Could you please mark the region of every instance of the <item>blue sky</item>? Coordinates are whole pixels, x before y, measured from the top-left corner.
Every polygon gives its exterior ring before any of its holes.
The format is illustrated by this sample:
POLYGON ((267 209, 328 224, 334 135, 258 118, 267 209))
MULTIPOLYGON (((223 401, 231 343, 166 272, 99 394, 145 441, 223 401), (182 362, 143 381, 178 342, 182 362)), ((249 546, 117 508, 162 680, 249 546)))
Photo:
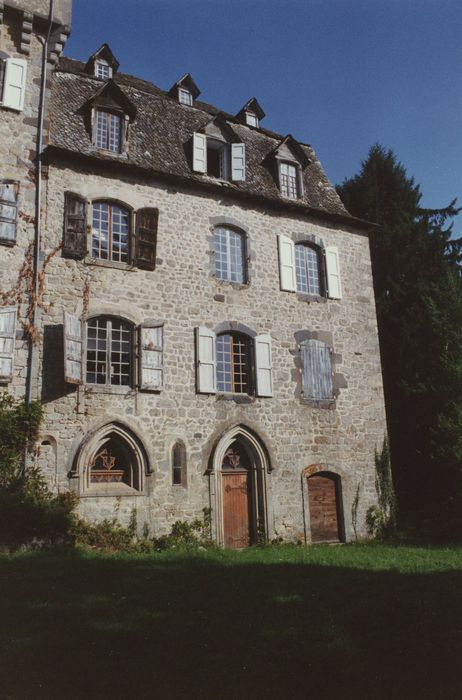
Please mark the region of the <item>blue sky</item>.
MULTIPOLYGON (((392 148, 407 170, 421 186, 424 207, 441 207, 457 196, 462 206, 462 0, 74 0, 72 35, 66 47, 65 55, 84 60, 106 40, 120 62, 120 71, 137 75, 167 90, 184 72, 190 72, 201 91, 200 98, 234 114, 250 97, 256 96, 267 115, 262 125, 284 134, 291 133, 301 141, 312 144, 334 185, 355 174, 373 142, 392 148)), ((462 212, 455 226, 455 235, 462 235, 462 212)))

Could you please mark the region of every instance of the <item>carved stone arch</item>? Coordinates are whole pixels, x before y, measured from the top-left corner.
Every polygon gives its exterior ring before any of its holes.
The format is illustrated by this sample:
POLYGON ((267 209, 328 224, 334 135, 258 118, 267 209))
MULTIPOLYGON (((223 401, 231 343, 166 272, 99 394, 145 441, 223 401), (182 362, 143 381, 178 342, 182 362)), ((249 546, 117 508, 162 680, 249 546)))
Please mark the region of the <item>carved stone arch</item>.
POLYGON ((78 478, 78 495, 83 496, 118 496, 143 494, 145 490, 145 480, 150 471, 148 455, 145 446, 137 434, 122 422, 117 420, 106 422, 93 430, 82 440, 73 459, 71 475, 78 478))
POLYGON ((343 469, 339 469, 327 463, 317 463, 305 467, 301 473, 301 482, 305 539, 306 543, 323 542, 348 541, 349 525, 349 519, 345 519, 344 494, 344 479, 345 473, 343 469))
POLYGON ((241 547, 256 543, 262 539, 267 539, 272 530, 271 483, 269 455, 264 444, 251 429, 242 424, 238 424, 222 433, 210 454, 209 467, 210 500, 212 509, 212 532, 219 545, 230 547, 241 547))

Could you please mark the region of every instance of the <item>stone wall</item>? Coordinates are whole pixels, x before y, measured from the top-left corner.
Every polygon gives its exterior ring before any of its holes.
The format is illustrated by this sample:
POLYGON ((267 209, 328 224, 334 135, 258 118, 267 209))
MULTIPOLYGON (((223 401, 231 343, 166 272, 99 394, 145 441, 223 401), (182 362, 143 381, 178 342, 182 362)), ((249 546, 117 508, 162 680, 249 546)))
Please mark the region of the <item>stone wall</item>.
POLYGON ((145 445, 153 472, 146 477, 144 494, 117 498, 87 496, 80 499, 79 511, 92 520, 117 515, 126 523, 134 506, 140 523, 147 522, 153 534, 167 532, 174 520, 199 516, 203 507, 210 505, 208 466, 211 451, 225 429, 243 423, 260 436, 269 453, 272 468, 268 480, 272 535, 295 540, 304 536, 304 498, 301 475, 305 467, 315 464, 341 475, 346 539, 352 538, 351 507, 359 483, 361 492, 358 514, 358 530, 363 535, 365 511, 376 499, 374 484, 374 449, 381 445, 386 428, 368 237, 351 230, 326 225, 296 214, 274 213, 227 196, 214 195, 146 180, 96 171, 56 161, 50 164, 45 219, 44 255, 55 251, 62 239, 64 192, 69 189, 90 199, 115 198, 135 209, 151 206, 160 208, 156 270, 120 269, 54 256, 47 267, 42 325, 40 396, 45 404, 44 433, 55 441, 56 453, 46 445, 51 460, 56 460, 56 488, 79 490, 79 475, 70 476, 83 437, 110 420, 118 420, 132 429, 145 445), (121 316, 137 324, 148 318, 164 321, 164 390, 158 394, 133 391, 120 395, 65 384, 63 380, 63 309, 75 315, 109 313, 121 316), (230 321, 242 323, 258 333, 269 333, 272 337, 274 397, 253 399, 243 404, 217 396, 196 394, 194 328, 203 324, 213 328, 230 321), (344 298, 311 303, 294 293, 280 291, 276 234, 310 234, 339 249, 344 298), (304 405, 299 396, 300 375, 297 340, 300 331, 331 334, 336 360, 336 369, 345 380, 332 410, 304 405), (250 283, 237 288, 215 279, 210 273, 212 223, 231 218, 247 230, 252 253, 250 283), (170 456, 172 444, 179 438, 186 444, 188 468, 187 488, 172 485, 170 456))

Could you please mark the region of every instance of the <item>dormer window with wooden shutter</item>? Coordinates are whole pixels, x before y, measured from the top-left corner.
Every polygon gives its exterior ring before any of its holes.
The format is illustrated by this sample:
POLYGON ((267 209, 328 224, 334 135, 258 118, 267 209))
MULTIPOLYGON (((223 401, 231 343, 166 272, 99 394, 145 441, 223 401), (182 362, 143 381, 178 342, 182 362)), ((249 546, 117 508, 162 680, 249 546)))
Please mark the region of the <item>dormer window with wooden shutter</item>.
POLYGON ((205 133, 194 133, 192 142, 193 146, 193 170, 221 180, 246 181, 246 163, 245 144, 233 140, 237 138, 230 128, 214 119, 205 129, 205 133))
POLYGON ((0 244, 12 246, 16 243, 17 205, 19 189, 19 182, 12 180, 0 179, 0 244))

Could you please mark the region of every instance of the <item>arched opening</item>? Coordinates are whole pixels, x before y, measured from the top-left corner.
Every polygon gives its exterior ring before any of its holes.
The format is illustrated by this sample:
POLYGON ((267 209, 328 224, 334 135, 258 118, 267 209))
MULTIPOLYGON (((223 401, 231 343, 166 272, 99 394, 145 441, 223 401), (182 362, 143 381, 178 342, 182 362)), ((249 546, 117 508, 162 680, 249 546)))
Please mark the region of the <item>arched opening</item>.
POLYGON ((78 454, 75 466, 80 478, 80 489, 81 495, 111 495, 118 496, 134 494, 142 492, 144 487, 144 477, 147 471, 147 460, 145 451, 139 440, 128 428, 118 423, 110 423, 102 428, 90 437, 82 446, 78 454))
POLYGON ((186 466, 186 448, 182 441, 178 440, 172 447, 171 463, 172 469, 172 483, 175 487, 177 485, 185 487, 187 486, 186 466))
POLYGON ((329 543, 344 541, 343 529, 341 483, 340 477, 332 472, 326 471, 320 471, 306 476, 308 496, 309 524, 312 543, 329 543))
POLYGON ((268 522, 266 488, 266 481, 269 464, 268 456, 264 447, 253 433, 243 426, 238 426, 222 437, 215 450, 213 458, 213 471, 211 475, 211 492, 215 514, 214 523, 217 542, 227 548, 242 548, 266 539, 268 531, 268 522))

